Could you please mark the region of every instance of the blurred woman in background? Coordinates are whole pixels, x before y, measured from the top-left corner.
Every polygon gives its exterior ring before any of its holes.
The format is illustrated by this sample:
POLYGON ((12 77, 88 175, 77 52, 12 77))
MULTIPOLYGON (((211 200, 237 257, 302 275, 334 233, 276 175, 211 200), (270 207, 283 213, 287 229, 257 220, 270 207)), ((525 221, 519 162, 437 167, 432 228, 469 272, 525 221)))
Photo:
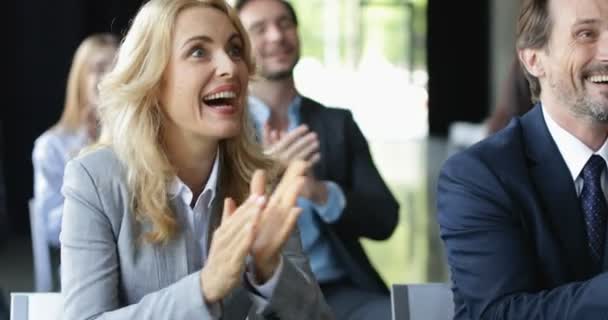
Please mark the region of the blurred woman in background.
POLYGON ((118 44, 118 38, 111 34, 92 34, 81 42, 74 55, 68 77, 63 113, 59 121, 35 140, 32 159, 34 170, 34 209, 39 221, 43 222, 46 239, 50 246, 58 248, 64 198, 61 193, 64 171, 67 162, 78 154, 81 149, 95 140, 97 136, 97 119, 98 91, 97 86, 101 78, 112 66, 118 44))

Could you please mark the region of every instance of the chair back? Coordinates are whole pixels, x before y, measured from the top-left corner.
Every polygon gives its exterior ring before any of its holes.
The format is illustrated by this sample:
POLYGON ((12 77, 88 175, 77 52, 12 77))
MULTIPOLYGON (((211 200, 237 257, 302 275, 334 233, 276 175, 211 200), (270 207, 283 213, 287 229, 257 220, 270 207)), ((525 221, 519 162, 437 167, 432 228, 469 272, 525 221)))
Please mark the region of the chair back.
POLYGON ((454 308, 453 295, 449 284, 445 283, 427 283, 425 284, 394 284, 391 289, 391 300, 393 320, 452 320, 454 316, 454 308))
POLYGON ((60 320, 63 301, 60 293, 26 293, 11 293, 10 320, 60 320))
POLYGON ((53 288, 53 271, 50 253, 50 249, 46 238, 46 234, 44 222, 41 218, 39 213, 37 212, 34 199, 33 198, 29 200, 29 213, 31 234, 34 269, 34 290, 37 292, 50 292, 53 288))

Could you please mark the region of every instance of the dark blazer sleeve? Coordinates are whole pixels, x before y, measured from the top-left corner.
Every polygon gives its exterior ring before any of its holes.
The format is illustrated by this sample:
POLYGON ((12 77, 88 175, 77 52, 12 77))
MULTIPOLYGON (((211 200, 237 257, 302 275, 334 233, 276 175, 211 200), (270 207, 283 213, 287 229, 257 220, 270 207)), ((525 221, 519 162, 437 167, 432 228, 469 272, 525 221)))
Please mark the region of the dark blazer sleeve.
POLYGON ((346 206, 341 216, 334 225, 340 234, 353 237, 365 237, 376 240, 383 240, 389 238, 397 225, 399 205, 386 185, 375 166, 372 159, 367 142, 349 111, 345 111, 347 115, 345 121, 346 140, 349 145, 348 153, 343 161, 350 169, 349 181, 345 184, 341 184, 346 200, 346 206))
POLYGON ((441 236, 444 241, 454 284, 456 304, 464 308, 469 319, 608 319, 608 273, 601 274, 585 282, 569 283, 553 289, 540 288, 536 280, 542 275, 535 262, 534 253, 526 238, 521 220, 517 219, 518 213, 517 204, 511 200, 503 185, 503 181, 485 163, 472 153, 464 153, 455 156, 446 162, 441 172, 438 183, 438 214, 441 236))

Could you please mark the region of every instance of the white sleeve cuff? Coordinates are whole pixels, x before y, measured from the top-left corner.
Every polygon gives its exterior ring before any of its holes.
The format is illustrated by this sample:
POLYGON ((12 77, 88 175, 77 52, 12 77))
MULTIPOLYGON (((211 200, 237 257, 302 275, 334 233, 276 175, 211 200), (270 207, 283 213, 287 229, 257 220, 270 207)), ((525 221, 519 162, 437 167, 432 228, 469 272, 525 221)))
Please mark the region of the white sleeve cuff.
POLYGON ((281 255, 279 263, 274 273, 268 281, 264 284, 260 285, 256 282, 254 274, 254 268, 253 264, 250 264, 247 269, 246 276, 248 281, 252 286, 261 296, 267 300, 271 298, 275 288, 278 282, 278 280, 283 268, 283 258, 281 255))
POLYGON ((283 257, 281 256, 278 266, 271 278, 262 285, 257 284, 254 274, 254 267, 252 263, 248 264, 246 273, 245 274, 246 279, 253 288, 257 291, 252 296, 257 313, 260 313, 268 306, 270 298, 271 298, 278 283, 278 281, 283 270, 283 257))

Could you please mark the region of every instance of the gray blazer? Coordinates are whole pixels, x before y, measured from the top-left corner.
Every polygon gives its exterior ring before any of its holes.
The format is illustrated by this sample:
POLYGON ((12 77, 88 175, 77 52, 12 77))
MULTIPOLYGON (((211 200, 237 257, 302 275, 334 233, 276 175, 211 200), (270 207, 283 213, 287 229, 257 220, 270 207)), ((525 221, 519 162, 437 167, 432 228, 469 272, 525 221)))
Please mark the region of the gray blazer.
MULTIPOLYGON (((127 186, 124 166, 110 148, 102 148, 70 161, 66 167, 63 190, 65 198, 61 236, 62 292, 64 300, 63 319, 210 319, 209 311, 203 301, 201 293, 199 272, 187 254, 185 233, 180 233, 165 245, 152 245, 139 240, 142 233, 151 230, 151 224, 138 222, 130 208, 130 193, 127 186)), ((222 319, 243 319, 248 315, 250 319, 333 319, 312 273, 307 259, 302 251, 298 230, 291 235, 283 251, 283 269, 272 297, 265 306, 262 299, 245 281, 226 298, 222 301, 222 319)), ((218 195, 215 207, 219 207, 223 201, 218 195)))

